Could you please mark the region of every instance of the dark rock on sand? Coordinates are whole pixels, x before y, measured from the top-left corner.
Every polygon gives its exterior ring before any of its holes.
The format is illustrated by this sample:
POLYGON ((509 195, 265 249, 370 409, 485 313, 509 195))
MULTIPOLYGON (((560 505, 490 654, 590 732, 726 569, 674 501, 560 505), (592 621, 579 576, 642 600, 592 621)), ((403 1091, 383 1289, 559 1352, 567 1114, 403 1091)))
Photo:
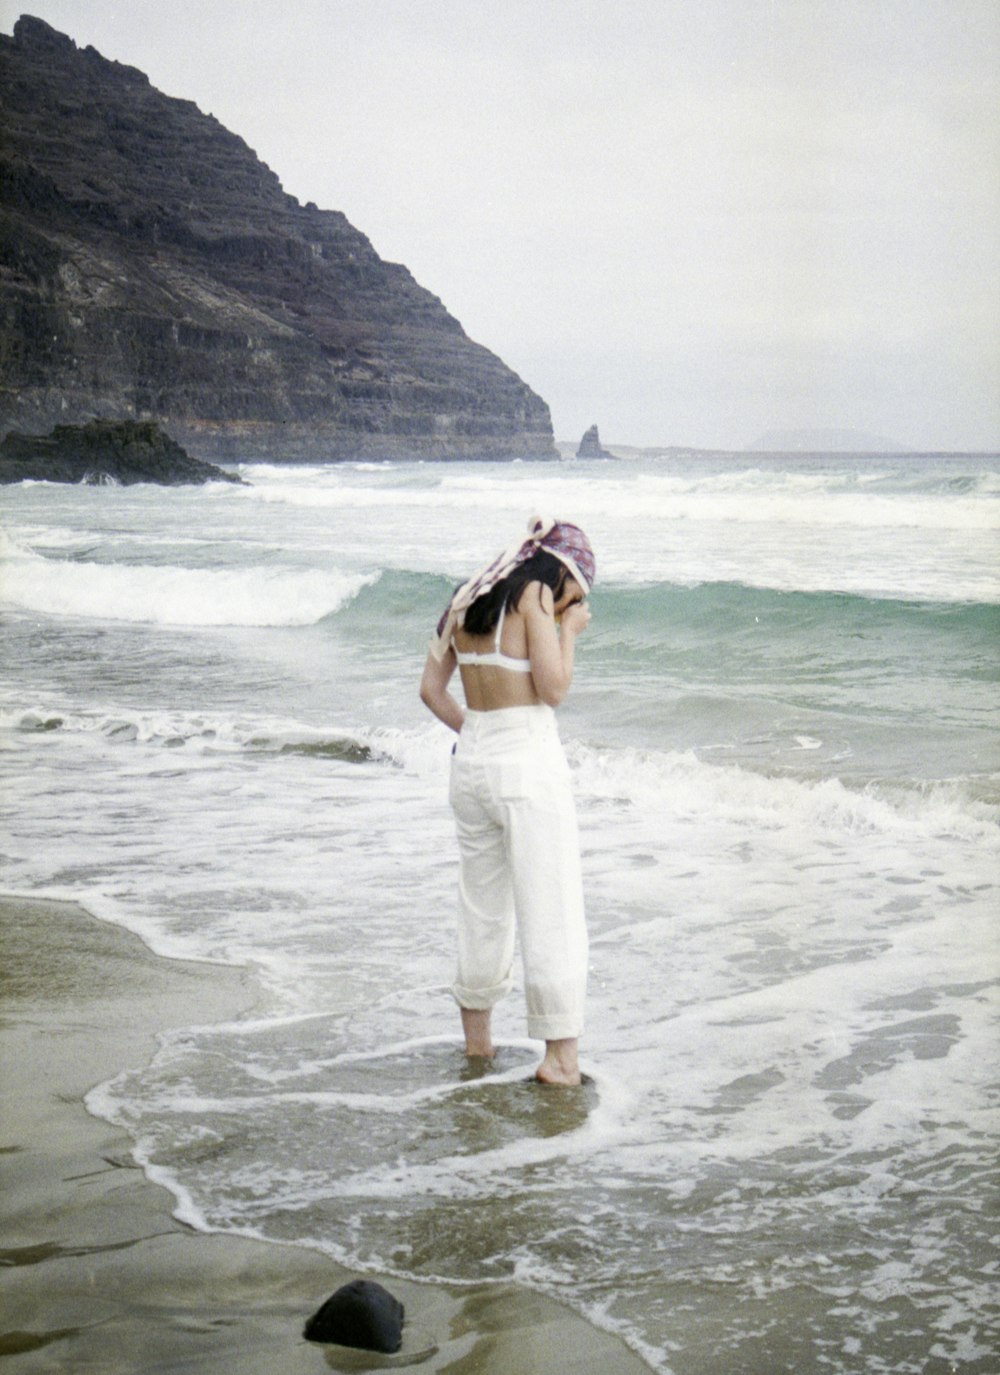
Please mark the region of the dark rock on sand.
POLYGON ((600 441, 598 427, 595 423, 583 434, 576 456, 580 458, 591 459, 595 458, 602 459, 614 458, 615 455, 603 448, 600 441))
POLYGON ((355 1280, 336 1291, 307 1322, 303 1333, 307 1340, 388 1353, 398 1352, 402 1343, 402 1327, 404 1319, 404 1307, 393 1295, 375 1281, 355 1280))
POLYGON ((298 203, 244 141, 194 104, 158 92, 143 73, 83 47, 35 17, 23 16, 0 46, 0 429, 37 431, 98 416, 159 421, 195 456, 217 461, 376 458, 556 458, 548 406, 509 367, 467 335, 438 298, 418 284, 404 266, 384 261, 341 212, 298 203))
POLYGON ((27 480, 73 483, 128 485, 147 483, 166 485, 200 484, 210 481, 241 482, 240 478, 211 464, 192 458, 153 422, 95 420, 83 426, 59 425, 47 437, 10 432, 0 445, 0 483, 7 484, 27 480))

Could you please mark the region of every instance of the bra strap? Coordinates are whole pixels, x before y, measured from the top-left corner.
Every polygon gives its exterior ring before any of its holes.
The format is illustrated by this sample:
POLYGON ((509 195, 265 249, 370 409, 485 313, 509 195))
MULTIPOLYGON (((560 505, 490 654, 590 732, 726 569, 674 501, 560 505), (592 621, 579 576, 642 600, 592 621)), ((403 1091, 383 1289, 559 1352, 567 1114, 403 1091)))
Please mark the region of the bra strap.
POLYGON ((497 654, 501 654, 501 640, 506 610, 507 603, 505 598, 498 619, 495 641, 495 650, 497 654))

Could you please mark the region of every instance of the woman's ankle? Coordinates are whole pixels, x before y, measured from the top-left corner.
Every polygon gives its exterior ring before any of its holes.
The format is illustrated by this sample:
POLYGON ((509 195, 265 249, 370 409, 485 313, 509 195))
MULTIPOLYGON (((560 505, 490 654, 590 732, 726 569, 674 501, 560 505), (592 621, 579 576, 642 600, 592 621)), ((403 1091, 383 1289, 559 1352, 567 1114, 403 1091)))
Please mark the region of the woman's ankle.
POLYGON ((546 1041, 546 1054, 541 1064, 536 1071, 536 1078, 541 1082, 554 1085, 573 1086, 580 1084, 581 1080, 578 1059, 578 1042, 576 1038, 546 1041))
POLYGON ((473 1009, 461 1008, 461 1018, 466 1047, 466 1054, 471 1058, 491 1058, 494 1054, 491 1032, 491 1009, 473 1009))

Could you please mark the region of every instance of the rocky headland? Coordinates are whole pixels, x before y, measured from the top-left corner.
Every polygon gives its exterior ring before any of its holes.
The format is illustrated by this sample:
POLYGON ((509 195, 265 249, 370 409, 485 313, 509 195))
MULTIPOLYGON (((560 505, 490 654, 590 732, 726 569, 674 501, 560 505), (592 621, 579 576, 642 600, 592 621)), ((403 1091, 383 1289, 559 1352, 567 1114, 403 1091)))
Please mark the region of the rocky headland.
POLYGON ((349 458, 556 458, 548 406, 496 356, 470 339, 437 297, 418 285, 405 267, 381 260, 368 239, 339 212, 300 204, 241 139, 191 102, 162 95, 140 71, 109 60, 27 15, 0 42, 0 430, 44 431, 57 423, 81 423, 92 417, 157 421, 194 456, 213 460, 335 460, 349 458))
POLYGON ((242 479, 211 464, 191 457, 154 422, 94 420, 83 426, 59 425, 47 436, 9 432, 0 445, 0 485, 29 480, 123 486, 144 483, 173 486, 205 483, 212 481, 242 483, 242 479))

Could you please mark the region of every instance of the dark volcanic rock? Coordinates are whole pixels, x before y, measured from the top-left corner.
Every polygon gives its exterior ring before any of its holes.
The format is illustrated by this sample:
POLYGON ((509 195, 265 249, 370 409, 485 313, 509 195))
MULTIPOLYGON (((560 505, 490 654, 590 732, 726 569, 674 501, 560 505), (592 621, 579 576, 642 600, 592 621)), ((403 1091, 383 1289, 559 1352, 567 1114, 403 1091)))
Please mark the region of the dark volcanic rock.
POLYGON ((597 424, 593 424, 584 434, 577 451, 577 458, 613 458, 616 456, 601 446, 597 424))
POLYGON ((193 453, 214 459, 392 457, 555 457, 548 407, 508 367, 468 337, 438 299, 418 285, 404 266, 385 262, 341 213, 298 204, 242 140, 188 102, 161 95, 142 73, 83 48, 37 19, 22 17, 0 46, 0 426, 33 431, 98 415, 161 421, 193 453))
POLYGON ((59 425, 46 437, 10 432, 0 445, 0 483, 7 484, 31 479, 51 482, 131 485, 139 483, 178 485, 215 481, 240 482, 240 478, 190 456, 153 422, 95 420, 84 426, 59 425))
POLYGON ((402 1344, 403 1306, 391 1293, 374 1281, 355 1280, 337 1290, 306 1323, 303 1336, 308 1340, 388 1353, 397 1352, 402 1344))

